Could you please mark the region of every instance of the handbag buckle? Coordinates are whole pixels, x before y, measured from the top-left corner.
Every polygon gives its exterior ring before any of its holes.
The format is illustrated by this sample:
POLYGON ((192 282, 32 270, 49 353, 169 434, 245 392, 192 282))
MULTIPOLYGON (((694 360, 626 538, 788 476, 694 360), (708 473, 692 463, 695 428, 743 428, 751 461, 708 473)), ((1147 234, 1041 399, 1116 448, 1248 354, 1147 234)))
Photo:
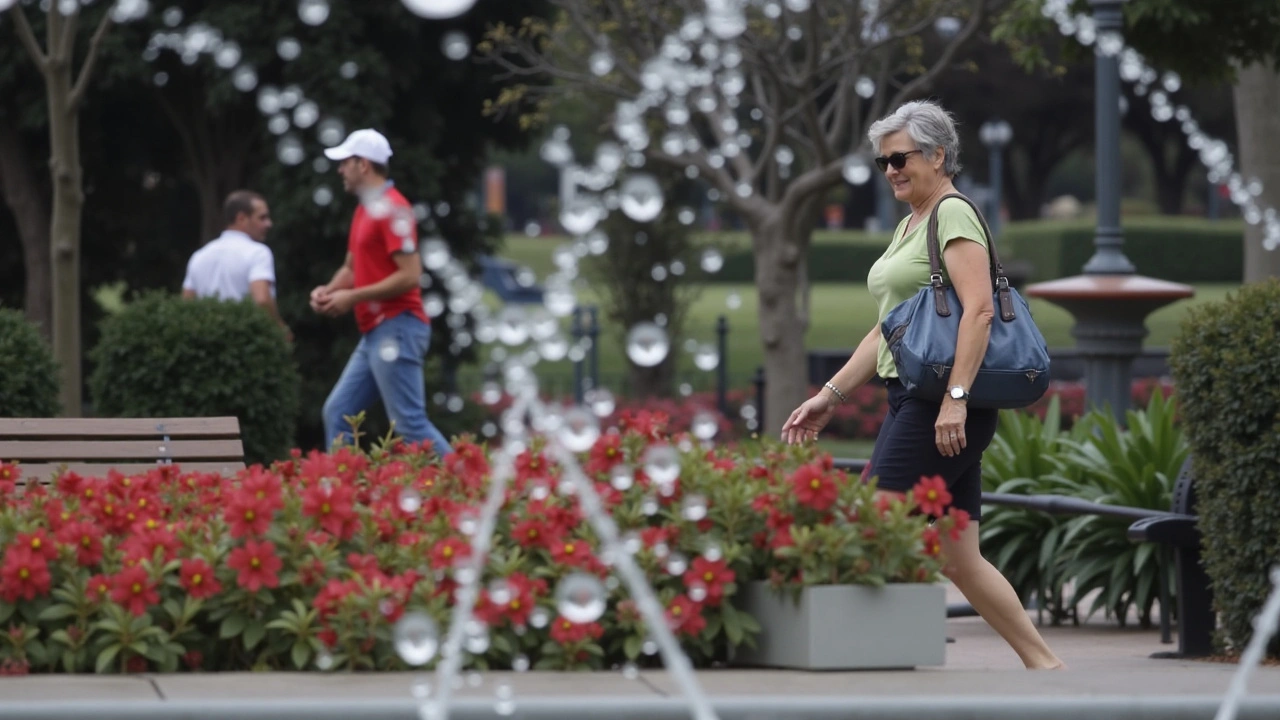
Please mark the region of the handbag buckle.
POLYGON ((1033 369, 1026 371, 1026 376, 1030 382, 1034 382, 1040 373, 1038 370, 1033 369))
POLYGON ((996 282, 997 290, 1007 290, 1009 287, 1009 283, 1007 277, 1003 276, 998 276, 996 282))
POLYGON ((942 276, 940 272, 935 272, 930 275, 930 279, 931 283, 934 288, 940 288, 943 284, 943 280, 942 276))

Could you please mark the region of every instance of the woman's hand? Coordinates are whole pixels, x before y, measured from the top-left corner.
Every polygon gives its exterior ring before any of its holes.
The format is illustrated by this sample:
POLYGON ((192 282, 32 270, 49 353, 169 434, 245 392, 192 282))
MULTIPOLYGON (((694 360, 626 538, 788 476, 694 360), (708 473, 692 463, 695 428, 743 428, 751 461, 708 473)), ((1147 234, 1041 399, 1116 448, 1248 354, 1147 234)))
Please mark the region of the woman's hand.
POLYGON ((831 419, 837 406, 837 402, 825 393, 820 392, 794 410, 782 428, 781 439, 788 444, 798 444, 810 439, 816 440, 817 434, 831 419))
POLYGON ((965 425, 967 418, 967 407, 965 403, 947 397, 943 399, 939 415, 935 423, 935 443, 941 455, 948 457, 957 455, 967 446, 967 440, 965 436, 965 425))

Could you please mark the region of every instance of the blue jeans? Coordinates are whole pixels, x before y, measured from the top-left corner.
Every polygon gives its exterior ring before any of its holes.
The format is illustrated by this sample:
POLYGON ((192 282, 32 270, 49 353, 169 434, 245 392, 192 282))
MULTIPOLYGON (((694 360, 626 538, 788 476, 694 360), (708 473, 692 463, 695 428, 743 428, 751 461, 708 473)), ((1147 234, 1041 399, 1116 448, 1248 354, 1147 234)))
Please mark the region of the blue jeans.
POLYGON ((431 326, 409 314, 403 313, 383 322, 363 336, 351 356, 342 374, 324 404, 325 448, 330 449, 337 438, 350 443, 352 428, 343 416, 353 416, 367 409, 380 396, 389 418, 394 424, 392 430, 395 435, 412 442, 430 440, 435 454, 442 456, 452 451, 448 441, 427 417, 423 361, 430 344, 431 326))

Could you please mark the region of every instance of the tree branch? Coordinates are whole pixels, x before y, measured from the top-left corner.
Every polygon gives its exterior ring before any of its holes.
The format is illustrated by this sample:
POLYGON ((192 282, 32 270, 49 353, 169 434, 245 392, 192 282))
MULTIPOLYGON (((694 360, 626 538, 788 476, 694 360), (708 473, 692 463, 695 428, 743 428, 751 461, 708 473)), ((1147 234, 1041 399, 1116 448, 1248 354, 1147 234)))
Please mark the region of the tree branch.
POLYGON ((11 10, 11 15, 14 19, 15 27, 20 40, 30 56, 42 73, 48 72, 49 57, 42 51, 30 25, 20 4, 15 4, 11 10))
POLYGON ((958 51, 977 31, 986 19, 987 0, 973 0, 973 10, 968 22, 944 50, 936 62, 923 73, 917 76, 900 88, 890 104, 895 107, 929 86, 937 75, 951 63, 958 51))
POLYGON ((100 53, 100 47, 102 40, 112 23, 111 12, 106 12, 92 36, 85 59, 72 91, 70 99, 70 108, 74 111, 78 108, 84 97, 98 57, 100 53))
MULTIPOLYGON (((56 48, 50 46, 50 53, 70 63, 74 60, 75 41, 80 11, 80 6, 77 2, 71 14, 63 15, 57 7, 61 4, 54 1, 49 13, 58 15, 64 18, 61 25, 61 31, 56 48)), ((50 43, 54 39, 50 37, 50 43)))

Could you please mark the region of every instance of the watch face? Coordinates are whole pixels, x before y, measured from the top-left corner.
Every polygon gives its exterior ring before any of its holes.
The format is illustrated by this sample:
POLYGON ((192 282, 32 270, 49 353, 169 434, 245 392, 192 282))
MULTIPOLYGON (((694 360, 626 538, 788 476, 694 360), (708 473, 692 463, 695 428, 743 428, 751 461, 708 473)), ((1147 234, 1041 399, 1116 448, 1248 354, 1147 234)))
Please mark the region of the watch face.
POLYGON ((953 387, 950 391, 951 397, 955 399, 960 399, 964 396, 964 392, 962 388, 958 387, 953 387))

